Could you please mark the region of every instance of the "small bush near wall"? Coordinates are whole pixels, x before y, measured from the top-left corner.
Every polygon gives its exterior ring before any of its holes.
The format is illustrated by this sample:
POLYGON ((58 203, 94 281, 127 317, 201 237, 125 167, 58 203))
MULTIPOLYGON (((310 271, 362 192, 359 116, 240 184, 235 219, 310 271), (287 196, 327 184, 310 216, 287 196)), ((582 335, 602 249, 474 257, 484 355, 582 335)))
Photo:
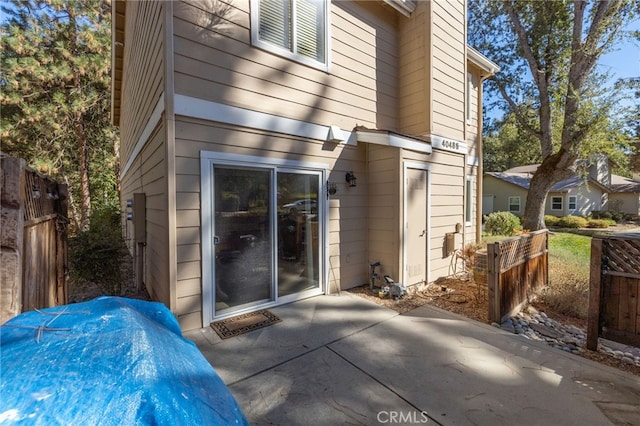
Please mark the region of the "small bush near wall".
POLYGON ((610 219, 589 219, 588 222, 587 227, 590 228, 601 229, 605 229, 616 224, 616 222, 610 219))
POLYGON ((512 236, 517 234, 522 230, 520 220, 517 216, 509 212, 495 212, 488 215, 485 222, 485 231, 492 235, 497 235, 512 236))
POLYGON ((590 214, 592 219, 599 219, 612 220, 616 223, 620 222, 626 219, 628 219, 628 215, 622 212, 615 210, 607 211, 603 211, 593 210, 590 214))
POLYGON ((74 281, 82 281, 95 283, 105 295, 120 295, 122 283, 125 279, 125 273, 122 269, 122 260, 126 250, 121 232, 120 213, 117 206, 107 206, 93 211, 89 229, 80 233, 69 241, 69 258, 72 286, 74 281))
POLYGON ((558 227, 569 228, 583 228, 587 227, 587 221, 585 218, 577 216, 565 216, 560 218, 558 222, 558 227))
POLYGON ((560 219, 559 217, 551 215, 545 215, 544 218, 545 225, 548 227, 549 226, 557 226, 560 219))

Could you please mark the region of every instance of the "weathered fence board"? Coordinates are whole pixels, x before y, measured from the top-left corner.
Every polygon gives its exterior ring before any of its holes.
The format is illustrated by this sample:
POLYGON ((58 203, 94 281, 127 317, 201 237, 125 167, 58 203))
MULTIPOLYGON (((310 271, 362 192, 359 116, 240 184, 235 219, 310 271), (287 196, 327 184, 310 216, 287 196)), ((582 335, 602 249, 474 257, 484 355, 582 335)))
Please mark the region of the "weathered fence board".
POLYGON ((587 348, 591 350, 597 350, 598 337, 602 337, 627 344, 640 345, 640 234, 618 234, 610 236, 594 237, 592 241, 590 279, 590 289, 587 340, 587 348))
POLYGON ((2 220, 1 227, 2 245, 0 255, 2 259, 0 293, 1 297, 0 310, 0 324, 24 311, 53 306, 67 303, 67 241, 66 230, 67 216, 66 187, 27 168, 23 160, 2 155, 1 161, 2 191, 2 220))
POLYGON ((488 267, 487 280, 489 295, 489 321, 501 322, 504 317, 512 315, 521 309, 528 302, 529 296, 539 288, 548 283, 548 235, 546 230, 542 230, 487 245, 487 263, 488 267))

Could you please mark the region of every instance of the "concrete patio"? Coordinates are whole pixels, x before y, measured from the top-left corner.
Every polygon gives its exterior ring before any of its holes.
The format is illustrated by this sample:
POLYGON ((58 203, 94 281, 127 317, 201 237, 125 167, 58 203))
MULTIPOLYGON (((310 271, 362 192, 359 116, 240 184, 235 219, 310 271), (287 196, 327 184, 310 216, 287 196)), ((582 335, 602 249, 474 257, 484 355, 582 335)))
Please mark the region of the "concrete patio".
POLYGON ((236 337, 222 341, 210 327, 185 333, 185 337, 194 341, 233 393, 251 424, 305 425, 374 424, 511 425, 579 424, 583 425, 640 424, 640 378, 466 318, 425 305, 402 315, 343 291, 340 296, 321 296, 271 309, 283 322, 236 337))

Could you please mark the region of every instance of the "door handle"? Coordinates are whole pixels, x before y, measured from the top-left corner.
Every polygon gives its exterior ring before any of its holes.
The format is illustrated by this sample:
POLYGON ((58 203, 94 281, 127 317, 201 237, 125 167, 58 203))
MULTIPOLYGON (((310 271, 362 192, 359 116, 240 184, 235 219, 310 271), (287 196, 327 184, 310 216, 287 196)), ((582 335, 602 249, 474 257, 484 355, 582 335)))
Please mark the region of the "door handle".
POLYGON ((220 238, 218 236, 214 236, 213 239, 213 244, 216 245, 220 243, 220 238))
POLYGON ((423 230, 421 234, 420 233, 419 237, 423 237, 426 233, 426 230, 423 230))

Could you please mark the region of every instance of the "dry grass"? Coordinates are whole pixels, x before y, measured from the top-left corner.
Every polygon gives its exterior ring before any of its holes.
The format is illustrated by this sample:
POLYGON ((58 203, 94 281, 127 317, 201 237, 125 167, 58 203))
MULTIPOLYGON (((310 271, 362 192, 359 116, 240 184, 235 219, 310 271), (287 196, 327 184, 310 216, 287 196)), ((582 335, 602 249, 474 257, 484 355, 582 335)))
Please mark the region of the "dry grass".
POLYGON ((564 233, 557 233, 549 235, 549 285, 540 291, 539 295, 542 301, 546 306, 559 314, 570 317, 574 317, 581 320, 586 318, 588 313, 590 248, 591 238, 586 236, 564 233))

